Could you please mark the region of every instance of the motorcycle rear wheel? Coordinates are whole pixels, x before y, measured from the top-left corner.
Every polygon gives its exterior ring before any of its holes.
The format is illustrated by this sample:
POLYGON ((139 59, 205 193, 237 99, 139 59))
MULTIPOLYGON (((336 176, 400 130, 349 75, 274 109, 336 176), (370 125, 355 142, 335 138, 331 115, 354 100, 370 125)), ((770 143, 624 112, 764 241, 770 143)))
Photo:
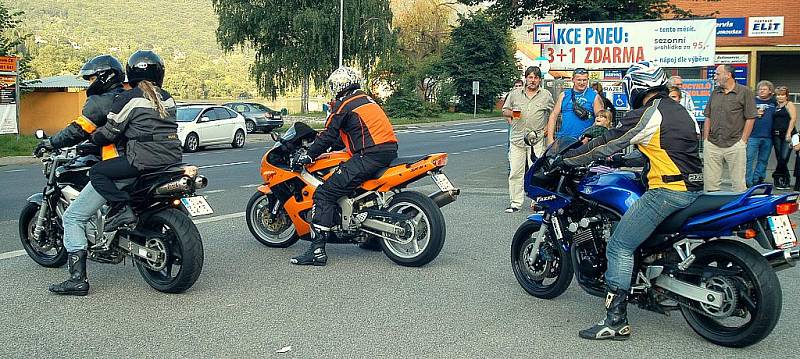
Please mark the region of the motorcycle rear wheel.
POLYGON ((145 246, 161 251, 166 256, 161 263, 147 263, 142 260, 135 261, 138 270, 143 278, 152 288, 165 293, 182 293, 191 287, 201 274, 204 260, 204 251, 200 235, 195 225, 186 214, 176 209, 171 208, 157 213, 148 218, 144 225, 149 231, 153 231, 158 234, 151 238, 145 238, 145 246), (153 268, 153 265, 158 265, 164 268, 153 268))
POLYGON ((726 277, 726 281, 735 284, 735 288, 738 316, 733 315, 722 318, 715 318, 700 312, 696 309, 681 307, 682 314, 691 328, 698 334, 712 343, 727 347, 745 347, 758 343, 769 335, 780 318, 782 306, 782 290, 777 276, 765 258, 756 251, 743 243, 723 240, 717 240, 704 245, 692 252, 696 257, 692 267, 703 266, 741 270, 742 276, 726 277), (731 322, 739 319, 746 321, 740 325, 731 322))
POLYGON ((297 242, 299 238, 292 222, 287 213, 283 207, 279 208, 278 212, 274 218, 270 218, 272 206, 274 206, 276 199, 274 194, 265 194, 257 190, 248 202, 246 209, 246 220, 248 228, 257 241, 268 247, 279 248, 285 248, 290 246, 297 242))
MULTIPOLYGON (((40 206, 35 203, 28 203, 21 212, 19 222, 19 234, 24 249, 31 259, 41 266, 51 268, 55 268, 63 266, 67 260, 67 252, 62 243, 58 242, 54 247, 52 242, 44 247, 38 244, 31 243, 35 227, 40 206)), ((43 231, 42 236, 48 236, 47 231, 43 231)))
POLYGON ((434 260, 443 248, 446 235, 446 227, 443 215, 439 207, 428 197, 418 192, 408 191, 394 195, 389 202, 388 211, 412 216, 411 219, 402 221, 394 224, 401 226, 406 229, 406 238, 399 238, 404 241, 409 240, 404 244, 382 238, 380 242, 385 255, 399 265, 410 267, 420 267, 434 260))
POLYGON ((539 248, 537 258, 534 263, 530 263, 530 258, 536 238, 534 237, 541 228, 541 223, 526 220, 517 230, 512 240, 511 253, 511 263, 514 274, 519 283, 530 295, 543 299, 553 299, 564 293, 571 283, 574 273, 570 257, 546 227, 545 238, 539 248))

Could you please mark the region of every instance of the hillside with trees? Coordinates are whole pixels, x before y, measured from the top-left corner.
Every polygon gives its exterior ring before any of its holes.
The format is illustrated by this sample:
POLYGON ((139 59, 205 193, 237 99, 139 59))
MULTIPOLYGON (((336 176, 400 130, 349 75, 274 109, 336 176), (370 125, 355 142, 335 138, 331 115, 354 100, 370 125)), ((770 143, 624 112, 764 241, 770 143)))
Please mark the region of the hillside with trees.
POLYGON ((21 33, 31 35, 24 39, 24 52, 32 55, 33 59, 29 65, 34 74, 43 77, 66 74, 76 74, 81 65, 88 59, 98 54, 109 53, 119 58, 123 63, 131 53, 139 49, 152 49, 162 56, 168 69, 165 88, 178 98, 189 99, 220 98, 234 98, 242 95, 257 96, 256 84, 251 78, 249 70, 253 60, 253 52, 243 51, 223 52, 217 43, 214 35, 219 21, 209 0, 177 0, 173 1, 141 0, 133 2, 118 0, 89 1, 51 0, 6 0, 5 4, 12 11, 24 11, 18 27, 21 33))

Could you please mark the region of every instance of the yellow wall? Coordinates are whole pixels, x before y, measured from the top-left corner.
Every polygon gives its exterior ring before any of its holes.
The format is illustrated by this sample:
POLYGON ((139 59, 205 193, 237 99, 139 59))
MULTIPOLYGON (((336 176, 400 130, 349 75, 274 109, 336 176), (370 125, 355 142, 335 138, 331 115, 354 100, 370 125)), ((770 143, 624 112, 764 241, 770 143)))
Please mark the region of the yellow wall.
POLYGON ((51 135, 62 129, 73 120, 80 115, 86 98, 86 91, 72 92, 39 92, 34 92, 23 95, 20 104, 20 133, 24 135, 30 135, 37 129, 44 129, 47 134, 51 135))

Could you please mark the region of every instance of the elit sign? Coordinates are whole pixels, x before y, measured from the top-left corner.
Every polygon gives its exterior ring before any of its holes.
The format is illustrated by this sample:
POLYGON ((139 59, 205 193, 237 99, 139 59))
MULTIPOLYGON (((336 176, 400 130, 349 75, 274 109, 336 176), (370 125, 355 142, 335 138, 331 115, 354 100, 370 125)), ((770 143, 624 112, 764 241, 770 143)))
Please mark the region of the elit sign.
POLYGON ((751 37, 779 37, 784 36, 784 16, 777 16, 775 17, 749 17, 748 36, 751 37))

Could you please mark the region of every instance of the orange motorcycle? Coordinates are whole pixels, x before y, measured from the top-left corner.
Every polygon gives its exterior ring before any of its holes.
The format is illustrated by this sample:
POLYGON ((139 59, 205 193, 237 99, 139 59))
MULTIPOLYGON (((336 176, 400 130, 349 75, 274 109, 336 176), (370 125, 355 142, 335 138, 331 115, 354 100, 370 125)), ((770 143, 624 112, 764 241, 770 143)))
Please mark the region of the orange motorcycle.
MULTIPOLYGON (((446 234, 445 220, 440 208, 454 201, 460 193, 441 170, 447 163, 447 153, 436 153, 423 156, 398 158, 373 178, 365 182, 349 196, 340 198, 338 202, 340 210, 330 243, 362 243, 368 240, 378 240, 385 254, 393 261, 404 266, 418 267, 426 264, 436 258, 443 246, 446 234), (440 189, 429 195, 404 189, 410 184, 429 175, 440 189)), ((288 247, 301 239, 309 239, 314 190, 333 173, 339 165, 351 158, 347 152, 337 151, 324 154, 298 172, 292 171, 290 161, 298 151, 306 151, 317 135, 315 131, 303 123, 297 123, 280 137, 274 135, 275 144, 263 157, 261 164, 261 175, 264 181, 247 205, 246 218, 250 231, 259 242, 270 247, 288 247)))

